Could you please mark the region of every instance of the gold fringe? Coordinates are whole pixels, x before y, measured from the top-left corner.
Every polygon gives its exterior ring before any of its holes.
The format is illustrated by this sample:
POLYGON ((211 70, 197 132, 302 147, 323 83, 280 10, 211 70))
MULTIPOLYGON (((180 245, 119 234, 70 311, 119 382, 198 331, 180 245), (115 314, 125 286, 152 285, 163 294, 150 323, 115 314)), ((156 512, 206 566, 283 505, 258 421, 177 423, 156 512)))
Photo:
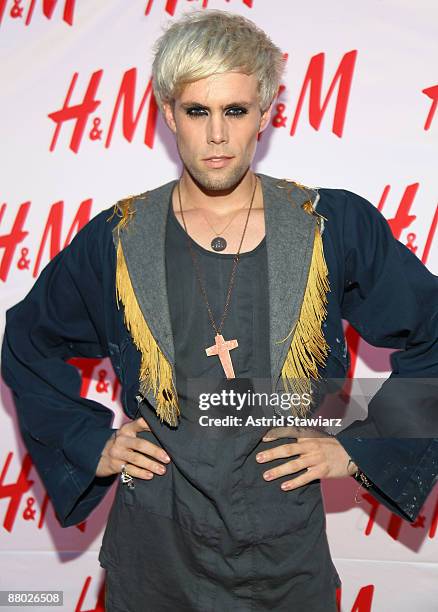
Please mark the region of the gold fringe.
MULTIPOLYGON (((315 379, 319 378, 318 365, 325 365, 329 350, 329 346, 321 329, 322 323, 327 314, 326 304, 328 300, 325 292, 330 291, 330 284, 328 278, 328 270, 324 256, 320 222, 320 217, 325 218, 314 210, 312 202, 308 200, 302 206, 306 213, 316 216, 313 250, 306 288, 298 320, 288 335, 277 343, 285 342, 295 330, 281 373, 283 384, 286 392, 297 393, 301 396, 305 393, 312 394, 311 378, 315 379)), ((310 406, 301 404, 295 408, 299 416, 304 416, 310 411, 310 406)))
POLYGON ((117 230, 119 236, 120 230, 124 228, 133 216, 136 211, 133 205, 134 200, 145 199, 147 196, 147 192, 143 194, 129 196, 119 201, 114 205, 112 214, 106 219, 109 221, 116 215, 121 218, 117 225, 117 230))
MULTIPOLYGON (((300 394, 312 392, 310 377, 315 379, 319 378, 318 365, 324 365, 329 349, 321 328, 321 324, 327 313, 325 306, 327 302, 326 292, 330 290, 327 265, 324 257, 320 223, 322 216, 314 210, 312 202, 308 200, 301 206, 306 213, 317 216, 312 256, 305 293, 298 320, 288 335, 277 343, 285 342, 295 330, 281 373, 283 384, 286 391, 300 394)), ((140 372, 140 391, 144 396, 152 388, 157 404, 157 415, 172 426, 177 424, 177 418, 180 413, 170 365, 159 348, 141 312, 130 279, 120 240, 117 249, 116 295, 118 308, 120 299, 125 305, 125 322, 137 347, 142 353, 140 372)), ((127 224, 134 212, 132 205, 135 196, 131 196, 117 203, 109 220, 116 214, 121 218, 117 226, 118 233, 127 224)), ((305 416, 310 407, 299 405, 297 411, 299 416, 305 416)), ((295 184, 300 188, 305 188, 301 184, 285 179, 284 180, 295 184)))
MULTIPOLYGON (((139 374, 139 392, 145 396, 152 388, 156 401, 156 412, 161 421, 165 420, 169 425, 176 426, 180 412, 177 399, 177 394, 173 383, 171 366, 158 346, 144 318, 136 298, 127 267, 120 239, 118 240, 117 249, 116 292, 117 307, 119 308, 119 299, 123 302, 125 322, 137 348, 141 351, 141 362, 139 374)), ((125 225, 131 215, 129 202, 122 211, 124 215, 119 223, 125 225)))
POLYGON ((135 212, 136 211, 132 208, 132 204, 135 196, 130 196, 118 202, 114 205, 112 215, 106 220, 109 221, 116 215, 121 218, 116 227, 119 235, 120 230, 126 225, 135 212))

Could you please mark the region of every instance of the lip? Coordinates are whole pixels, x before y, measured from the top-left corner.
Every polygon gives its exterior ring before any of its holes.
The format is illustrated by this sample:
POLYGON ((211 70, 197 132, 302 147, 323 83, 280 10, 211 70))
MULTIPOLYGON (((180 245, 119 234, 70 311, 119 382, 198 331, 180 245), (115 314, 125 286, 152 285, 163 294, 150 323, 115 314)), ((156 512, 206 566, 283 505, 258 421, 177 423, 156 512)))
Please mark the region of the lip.
POLYGON ((233 157, 218 156, 220 157, 214 157, 202 160, 210 167, 215 168, 219 168, 224 166, 228 164, 232 158, 233 157))

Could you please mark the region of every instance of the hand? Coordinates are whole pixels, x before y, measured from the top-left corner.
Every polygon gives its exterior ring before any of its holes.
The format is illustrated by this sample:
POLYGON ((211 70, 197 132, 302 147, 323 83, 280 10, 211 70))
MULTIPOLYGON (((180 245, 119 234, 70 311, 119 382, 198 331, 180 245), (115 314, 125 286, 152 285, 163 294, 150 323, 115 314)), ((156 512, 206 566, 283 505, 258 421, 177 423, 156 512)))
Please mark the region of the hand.
POLYGON ((165 466, 149 457, 153 457, 159 461, 167 463, 171 460, 160 446, 136 436, 138 431, 152 431, 142 416, 136 420, 124 424, 107 442, 102 452, 96 471, 96 476, 107 476, 121 472, 122 464, 126 465, 127 472, 133 477, 147 479, 153 478, 154 473, 162 475, 166 472, 165 466))
MULTIPOLYGON (((289 490, 297 488, 317 479, 324 478, 342 478, 353 474, 357 469, 356 464, 352 463, 347 467, 350 457, 338 440, 326 434, 310 430, 307 437, 297 437, 297 441, 265 450, 258 454, 256 458, 259 463, 264 463, 275 459, 297 455, 300 456, 275 467, 264 473, 263 477, 270 480, 308 468, 306 472, 288 481, 284 481, 280 487, 284 490, 289 490), (271 478, 266 478, 267 474, 271 474, 271 478)), ((297 429, 293 427, 278 427, 272 429, 263 436, 263 441, 273 441, 281 438, 297 436, 297 429)))

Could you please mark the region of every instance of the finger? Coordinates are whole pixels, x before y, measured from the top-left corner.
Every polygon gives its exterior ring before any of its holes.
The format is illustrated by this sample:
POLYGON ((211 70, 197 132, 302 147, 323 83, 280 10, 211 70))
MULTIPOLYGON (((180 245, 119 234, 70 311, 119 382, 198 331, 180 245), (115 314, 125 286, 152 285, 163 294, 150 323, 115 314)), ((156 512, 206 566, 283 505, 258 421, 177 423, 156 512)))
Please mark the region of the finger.
POLYGON ((265 449, 261 452, 256 455, 256 459, 258 463, 264 463, 275 459, 294 456, 295 455, 299 455, 300 452, 303 452, 301 446, 298 448, 298 443, 287 443, 269 449, 265 449))
POLYGON ((281 427, 277 427, 270 430, 263 436, 262 441, 268 441, 286 437, 297 438, 300 430, 294 426, 283 426, 281 427))
POLYGON ((146 430, 147 431, 151 431, 149 424, 147 422, 143 417, 139 417, 139 418, 135 420, 128 424, 130 426, 130 430, 134 432, 142 431, 146 430))
POLYGON ((318 450, 313 439, 302 439, 298 441, 280 445, 267 449, 265 449, 256 455, 256 460, 260 463, 264 463, 276 459, 314 452, 318 450))
POLYGON ((122 434, 117 437, 116 442, 111 448, 109 453, 112 460, 118 463, 129 462, 140 467, 149 468, 154 472, 160 474, 166 473, 160 469, 164 467, 159 461, 167 462, 171 460, 162 448, 151 442, 138 438, 134 438, 122 434), (146 462, 142 460, 146 458, 146 462))
POLYGON ((300 487, 320 478, 321 476, 316 468, 309 467, 307 471, 291 480, 285 481, 281 484, 281 489, 285 491, 289 491, 300 487))
POLYGON ((121 463, 120 466, 119 472, 121 472, 123 466, 125 466, 126 471, 129 475, 133 477, 142 479, 151 480, 154 476, 154 474, 148 470, 144 470, 125 461, 125 462, 121 463))
POLYGON ((314 456, 305 455, 307 456, 300 456, 297 458, 277 466, 266 471, 262 475, 265 480, 273 480, 285 475, 292 474, 311 467, 315 465, 317 458, 314 456))
POLYGON ((126 448, 132 449, 140 453, 151 457, 161 462, 168 463, 170 462, 170 458, 166 452, 158 445, 154 443, 144 439, 138 437, 134 438, 127 438, 127 443, 125 447, 126 448))
POLYGON ((132 449, 128 449, 123 458, 126 465, 128 463, 134 466, 151 472, 158 475, 164 475, 167 471, 165 466, 157 462, 141 453, 136 451, 132 449))
POLYGON ((285 429, 287 428, 283 427, 276 427, 271 429, 263 436, 262 440, 265 441, 269 441, 274 440, 280 437, 280 433, 285 429))
MULTIPOLYGON (((305 434, 303 435, 300 434, 300 437, 305 438, 329 438, 333 437, 329 434, 323 429, 318 429, 314 427, 306 427, 305 430, 305 434)), ((304 427, 303 430, 304 432, 304 427)))

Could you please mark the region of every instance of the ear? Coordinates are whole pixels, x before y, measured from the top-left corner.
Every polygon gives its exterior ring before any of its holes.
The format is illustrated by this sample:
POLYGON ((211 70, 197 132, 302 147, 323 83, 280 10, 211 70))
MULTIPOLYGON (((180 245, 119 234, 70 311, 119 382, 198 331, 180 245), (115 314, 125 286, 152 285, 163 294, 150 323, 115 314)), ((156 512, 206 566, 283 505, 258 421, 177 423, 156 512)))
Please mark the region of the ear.
POLYGON ((274 102, 272 102, 268 109, 263 113, 262 113, 260 121, 259 132, 260 133, 266 128, 269 123, 274 102))
POLYGON ((166 124, 169 128, 175 135, 176 132, 176 125, 174 117, 174 111, 173 113, 174 103, 167 101, 162 103, 163 109, 163 116, 166 124))

